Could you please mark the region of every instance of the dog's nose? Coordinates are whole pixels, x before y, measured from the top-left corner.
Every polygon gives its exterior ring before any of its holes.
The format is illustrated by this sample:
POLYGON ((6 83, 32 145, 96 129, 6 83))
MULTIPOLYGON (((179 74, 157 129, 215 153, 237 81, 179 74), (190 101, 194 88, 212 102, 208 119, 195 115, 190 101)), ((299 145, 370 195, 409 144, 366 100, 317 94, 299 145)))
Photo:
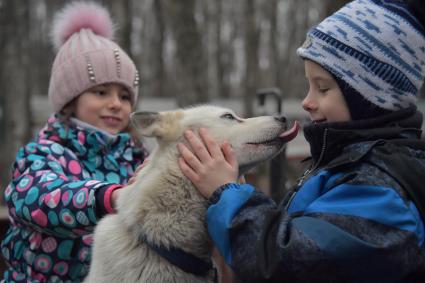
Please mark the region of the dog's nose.
POLYGON ((280 117, 274 117, 275 119, 276 120, 283 123, 286 123, 286 117, 282 116, 278 116, 280 117))

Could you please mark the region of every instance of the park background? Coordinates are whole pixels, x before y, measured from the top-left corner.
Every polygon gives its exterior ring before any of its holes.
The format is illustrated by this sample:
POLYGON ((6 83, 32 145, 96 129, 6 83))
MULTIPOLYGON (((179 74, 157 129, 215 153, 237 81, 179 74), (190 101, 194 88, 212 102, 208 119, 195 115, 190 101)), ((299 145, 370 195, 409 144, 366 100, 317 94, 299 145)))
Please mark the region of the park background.
MULTIPOLYGON (((100 2, 110 10, 116 25, 115 39, 134 60, 140 74, 141 82, 138 110, 166 110, 204 103, 211 103, 232 108, 241 116, 248 117, 255 115, 286 115, 291 124, 296 119, 302 124, 309 119, 302 109, 300 103, 308 88, 304 73, 302 60, 296 55, 296 48, 302 44, 308 29, 349 1, 342 0, 136 0, 105 0, 100 2), (259 93, 275 93, 266 97, 264 105, 259 97, 259 93)), ((42 126, 51 112, 47 97, 50 70, 55 54, 49 37, 53 16, 68 0, 0 0, 0 193, 10 180, 10 169, 18 148, 27 142, 42 126)), ((247 180, 278 199, 282 196, 284 189, 294 184, 304 168, 300 161, 309 154, 307 145, 301 132, 298 137, 288 145, 279 160, 279 167, 272 163, 266 164, 248 173, 247 180), (277 169, 280 179, 276 181, 277 188, 272 189, 271 171, 277 169)), ((7 215, 3 200, 0 204, 0 218, 6 220, 7 215)), ((424 90, 422 90, 419 105, 420 109, 425 109, 423 105, 424 90)))

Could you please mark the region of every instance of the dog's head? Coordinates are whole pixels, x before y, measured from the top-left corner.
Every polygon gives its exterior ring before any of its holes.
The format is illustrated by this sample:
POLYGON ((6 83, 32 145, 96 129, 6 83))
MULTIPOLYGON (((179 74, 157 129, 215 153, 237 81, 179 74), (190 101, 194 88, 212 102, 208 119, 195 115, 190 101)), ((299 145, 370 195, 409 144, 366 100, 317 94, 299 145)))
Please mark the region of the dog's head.
POLYGON ((282 150, 285 144, 297 135, 300 126, 296 122, 288 131, 285 117, 280 117, 264 116, 245 119, 237 116, 232 110, 221 107, 206 105, 191 108, 162 112, 134 112, 130 119, 143 136, 156 138, 160 148, 164 149, 169 146, 176 148, 176 143, 181 142, 185 142, 184 137, 184 131, 190 129, 197 133, 197 130, 202 127, 207 128, 210 134, 220 143, 226 140, 231 144, 236 154, 237 159, 240 165, 241 173, 261 162, 271 158, 282 150))

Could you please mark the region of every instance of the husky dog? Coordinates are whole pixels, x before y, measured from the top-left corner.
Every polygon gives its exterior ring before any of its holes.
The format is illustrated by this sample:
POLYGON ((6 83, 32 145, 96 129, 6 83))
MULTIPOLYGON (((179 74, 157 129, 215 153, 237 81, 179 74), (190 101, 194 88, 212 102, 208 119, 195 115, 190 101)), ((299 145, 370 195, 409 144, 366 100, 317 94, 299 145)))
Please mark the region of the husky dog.
POLYGON ((106 216, 99 222, 95 230, 92 260, 89 274, 85 282, 131 283, 138 282, 213 282, 215 275, 209 264, 212 247, 204 222, 207 206, 207 200, 201 196, 179 169, 177 143, 185 141, 183 134, 185 130, 191 129, 196 132, 201 127, 207 128, 210 134, 220 142, 228 140, 233 148, 240 166, 240 175, 259 163, 269 159, 278 154, 286 143, 297 135, 299 128, 297 123, 288 131, 285 118, 281 117, 264 116, 245 119, 239 117, 231 110, 214 106, 204 105, 192 108, 163 112, 134 112, 131 119, 143 136, 156 138, 157 146, 149 158, 148 164, 137 174, 133 183, 119 195, 117 213, 106 216))

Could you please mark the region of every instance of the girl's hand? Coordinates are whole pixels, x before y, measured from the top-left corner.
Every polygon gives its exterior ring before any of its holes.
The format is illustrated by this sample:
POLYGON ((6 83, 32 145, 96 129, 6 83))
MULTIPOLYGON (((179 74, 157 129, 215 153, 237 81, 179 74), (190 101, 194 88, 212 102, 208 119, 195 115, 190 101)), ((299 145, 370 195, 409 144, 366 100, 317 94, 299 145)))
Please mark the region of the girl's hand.
POLYGON ((148 164, 149 160, 150 159, 146 158, 145 159, 142 164, 137 167, 134 174, 129 180, 127 185, 121 188, 117 189, 114 190, 111 194, 111 206, 115 209, 119 195, 122 189, 126 189, 129 185, 133 184, 136 180, 136 175, 148 164))
POLYGON ((145 158, 142 164, 137 167, 133 176, 129 179, 128 184, 129 185, 133 184, 136 180, 136 175, 148 164, 149 160, 148 158, 145 158))
POLYGON ((217 188, 228 183, 235 183, 238 178, 238 165, 235 154, 233 150, 228 142, 224 142, 221 147, 205 129, 201 128, 199 131, 200 140, 191 130, 185 131, 185 137, 193 150, 193 152, 188 149, 184 144, 179 143, 177 147, 181 155, 179 159, 179 165, 183 173, 194 185, 203 196, 209 198, 217 188))
POLYGON ((120 193, 122 189, 124 189, 127 187, 123 187, 116 189, 112 191, 110 198, 111 205, 114 210, 116 209, 117 201, 120 193))

